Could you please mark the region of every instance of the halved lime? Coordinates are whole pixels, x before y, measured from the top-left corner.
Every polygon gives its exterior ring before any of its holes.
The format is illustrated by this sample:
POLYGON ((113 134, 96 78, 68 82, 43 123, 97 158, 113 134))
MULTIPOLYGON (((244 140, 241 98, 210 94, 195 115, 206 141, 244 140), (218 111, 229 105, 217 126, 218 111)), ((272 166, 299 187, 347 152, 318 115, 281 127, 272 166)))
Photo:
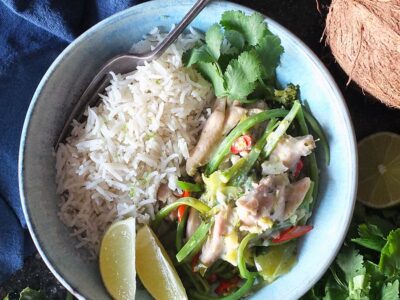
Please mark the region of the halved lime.
POLYGON ((171 261, 164 248, 149 226, 146 225, 138 230, 136 241, 136 253, 137 257, 136 262, 136 267, 137 273, 141 281, 149 293, 157 300, 180 300, 187 299, 186 291, 171 261))
POLYGON ((359 164, 358 201, 368 206, 376 208, 386 208, 400 203, 400 135, 388 132, 381 132, 369 136, 358 143, 359 164))
POLYGON ((135 251, 135 218, 129 218, 122 221, 118 221, 111 225, 106 232, 103 238, 100 249, 99 261, 100 271, 105 287, 114 299, 119 300, 126 300, 135 299, 136 289, 135 251))

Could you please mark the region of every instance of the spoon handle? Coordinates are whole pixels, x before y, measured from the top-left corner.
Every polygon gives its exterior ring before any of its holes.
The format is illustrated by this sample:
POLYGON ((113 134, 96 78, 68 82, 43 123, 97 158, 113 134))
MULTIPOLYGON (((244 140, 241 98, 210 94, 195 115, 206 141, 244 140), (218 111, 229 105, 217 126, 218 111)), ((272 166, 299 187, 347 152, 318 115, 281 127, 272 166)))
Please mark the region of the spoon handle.
POLYGON ((177 38, 187 27, 193 20, 203 9, 211 0, 198 0, 194 5, 179 23, 175 26, 173 30, 169 32, 167 36, 163 40, 163 41, 158 44, 147 56, 149 60, 157 59, 177 38))

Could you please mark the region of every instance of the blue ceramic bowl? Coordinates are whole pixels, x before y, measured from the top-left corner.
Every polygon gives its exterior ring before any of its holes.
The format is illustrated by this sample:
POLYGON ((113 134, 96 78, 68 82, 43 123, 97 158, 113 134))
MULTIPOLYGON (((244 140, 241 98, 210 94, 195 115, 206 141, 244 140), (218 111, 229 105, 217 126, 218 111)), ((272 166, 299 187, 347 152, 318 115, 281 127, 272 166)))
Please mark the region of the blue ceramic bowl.
MULTIPOLYGON (((172 24, 179 21, 192 5, 194 1, 184 0, 158 0, 136 6, 115 15, 96 25, 77 39, 63 51, 51 66, 40 83, 33 98, 26 117, 20 148, 19 175, 20 192, 24 211, 30 232, 37 247, 45 262, 60 282, 78 298, 95 299, 109 299, 100 277, 97 261, 88 261, 86 251, 74 249, 75 241, 68 230, 57 217, 58 207, 58 198, 55 181, 55 158, 53 152, 53 145, 69 113, 84 89, 105 61, 117 54, 127 52, 133 43, 138 41, 156 25, 168 30, 172 24)), ((295 36, 276 22, 267 18, 270 30, 279 36, 285 49, 277 75, 282 84, 292 82, 300 85, 302 99, 306 99, 312 112, 324 128, 331 146, 331 164, 321 169, 320 195, 312 219, 315 228, 300 241, 298 263, 290 272, 253 295, 250 299, 295 299, 301 297, 325 272, 339 250, 351 219, 355 198, 357 174, 357 158, 354 134, 348 111, 341 94, 330 74, 314 54, 295 36)), ((247 13, 254 12, 248 8, 227 2, 213 1, 197 18, 191 26, 204 31, 212 24, 219 21, 221 14, 227 10, 241 10, 247 13)), ((139 289, 138 294, 139 299, 150 298, 145 291, 139 289)))

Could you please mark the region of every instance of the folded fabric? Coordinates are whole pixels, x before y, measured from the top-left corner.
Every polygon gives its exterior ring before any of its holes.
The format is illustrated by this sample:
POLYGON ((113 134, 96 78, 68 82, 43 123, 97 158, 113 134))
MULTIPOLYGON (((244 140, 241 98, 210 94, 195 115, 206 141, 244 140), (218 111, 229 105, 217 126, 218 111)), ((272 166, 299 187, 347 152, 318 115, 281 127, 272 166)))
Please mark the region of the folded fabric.
POLYGON ((0 119, 0 285, 11 274, 22 267, 24 257, 32 252, 31 241, 27 239, 26 224, 21 207, 18 189, 18 180, 17 167, 20 136, 26 112, 33 94, 40 80, 50 65, 60 52, 76 37, 95 23, 121 10, 144 1, 126 0, 0 0, 0 111, 2 115, 0 119))

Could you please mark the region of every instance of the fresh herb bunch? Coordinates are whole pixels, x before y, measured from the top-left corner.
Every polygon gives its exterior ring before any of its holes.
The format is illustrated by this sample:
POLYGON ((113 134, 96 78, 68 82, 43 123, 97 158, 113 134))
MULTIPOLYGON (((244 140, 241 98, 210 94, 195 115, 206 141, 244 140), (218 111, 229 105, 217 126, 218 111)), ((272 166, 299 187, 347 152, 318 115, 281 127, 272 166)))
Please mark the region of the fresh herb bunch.
POLYGON ((380 211, 368 210, 361 205, 356 207, 354 218, 344 244, 335 261, 324 276, 303 298, 303 300, 317 300, 321 299, 326 300, 362 300, 366 299, 387 300, 399 300, 400 262, 400 209, 393 209, 380 211))
POLYGON ((240 11, 226 11, 219 22, 210 27, 205 36, 205 44, 200 44, 184 53, 183 61, 186 66, 193 66, 207 79, 212 83, 217 97, 227 97, 231 100, 238 100, 244 103, 252 102, 259 99, 272 100, 284 105, 291 105, 298 95, 298 86, 290 84, 286 89, 280 90, 276 89, 276 69, 279 64, 281 55, 284 51, 279 38, 270 32, 261 14, 255 13, 249 16, 240 11))

